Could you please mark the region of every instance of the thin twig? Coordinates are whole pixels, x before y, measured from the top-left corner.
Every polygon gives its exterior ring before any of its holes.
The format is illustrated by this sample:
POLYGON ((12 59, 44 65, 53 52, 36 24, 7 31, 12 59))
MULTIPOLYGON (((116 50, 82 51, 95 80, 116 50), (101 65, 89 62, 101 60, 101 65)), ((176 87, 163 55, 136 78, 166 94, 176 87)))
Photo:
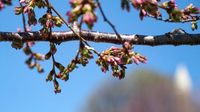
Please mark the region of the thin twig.
MULTIPOLYGON (((170 19, 166 19, 160 18, 155 17, 149 14, 146 15, 146 16, 154 19, 160 21, 172 23, 185 23, 194 21, 194 19, 190 19, 178 21, 174 21, 170 19)), ((161 4, 156 4, 149 2, 148 3, 150 4, 158 6, 157 7, 161 9, 165 10, 167 10, 160 5, 161 4)), ((200 16, 194 16, 194 17, 196 21, 200 20, 200 16)), ((133 4, 131 0, 126 0, 129 2, 133 5, 133 4)))
MULTIPOLYGON (((178 21, 174 21, 170 19, 156 18, 153 16, 148 14, 147 16, 156 20, 163 21, 163 22, 176 23, 185 23, 195 21, 192 19, 190 19, 178 21)), ((195 16, 196 20, 195 18, 196 22, 198 20, 200 20, 200 16, 195 16)))
MULTIPOLYGON (((67 27, 78 37, 80 41, 84 42, 86 45, 90 47, 90 46, 85 39, 81 37, 81 32, 80 31, 77 33, 65 20, 58 12, 49 2, 49 6, 58 16, 59 17, 60 17, 67 27)), ((95 50, 93 50, 95 54, 96 53, 98 55, 100 54, 95 50)), ((80 30, 80 29, 79 28, 79 30, 80 30)), ((119 35, 119 34, 118 33, 118 35, 119 35)))
POLYGON ((83 38, 79 35, 80 34, 76 32, 65 20, 53 6, 49 3, 49 6, 58 16, 65 24, 79 39, 84 42, 87 41, 83 39, 85 38, 83 38))
MULTIPOLYGON (((26 21, 25 16, 23 11, 22 13, 22 19, 24 31, 27 32, 26 25, 26 21)), ((20 6, 23 7, 23 6, 20 2, 20 6)), ((19 1, 20 1, 21 0, 19 0, 19 1)))
POLYGON ((122 39, 120 35, 113 24, 109 21, 105 15, 104 11, 103 10, 99 1, 100 0, 96 0, 97 3, 100 11, 105 22, 107 22, 113 30, 117 36, 122 42, 123 43, 122 39))

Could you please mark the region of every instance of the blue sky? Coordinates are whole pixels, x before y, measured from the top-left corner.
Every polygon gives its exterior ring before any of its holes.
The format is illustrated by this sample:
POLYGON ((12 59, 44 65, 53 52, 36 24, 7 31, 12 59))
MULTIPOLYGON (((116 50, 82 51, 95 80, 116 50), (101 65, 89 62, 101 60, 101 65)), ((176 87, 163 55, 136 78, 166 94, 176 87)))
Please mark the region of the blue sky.
MULTIPOLYGON (((46 111, 51 112, 57 111, 68 112, 76 112, 86 103, 87 99, 98 86, 105 80, 117 80, 110 75, 110 72, 103 74, 93 59, 87 67, 81 67, 70 74, 70 80, 66 82, 60 82, 63 93, 55 95, 53 91, 53 84, 45 82, 46 75, 51 68, 51 61, 43 62, 41 63, 46 72, 43 74, 38 74, 35 70, 31 70, 23 63, 27 57, 21 52, 23 51, 13 49, 8 42, 1 43, 0 44, 0 89, 0 111, 5 112, 11 112, 15 111, 24 112, 42 112, 46 111)), ((141 46, 136 46, 135 50, 148 57, 148 64, 133 65, 129 65, 127 70, 129 73, 140 68, 148 68, 160 71, 160 72, 168 74, 174 74, 177 64, 185 64, 190 72, 193 83, 195 89, 199 89, 200 83, 200 59, 199 61, 200 53, 200 46, 180 46, 176 47, 172 46, 161 46, 157 47, 141 46)), ((190 23, 181 24, 183 23, 176 24, 159 22, 149 18, 145 18, 144 21, 140 21, 137 12, 133 9, 128 13, 120 9, 120 0, 101 0, 106 15, 113 22, 120 33, 131 34, 135 33, 152 35, 161 34, 168 32, 175 28, 181 28, 190 33, 200 33, 199 29, 191 32, 190 23)), ((21 16, 14 16, 14 6, 8 7, 4 10, 0 12, 0 31, 16 31, 18 27, 22 28, 21 16)), ((65 65, 73 58, 77 49, 78 42, 67 42, 58 47, 58 52, 55 56, 57 60, 65 65)), ((56 9, 58 9, 63 16, 69 8, 68 1, 66 0, 58 0, 60 1, 51 0, 52 4, 54 4, 56 9)), ((111 28, 107 24, 103 22, 101 17, 99 16, 97 24, 95 24, 94 31, 113 32, 111 28)), ((44 53, 48 51, 48 43, 40 42, 33 49, 39 52, 44 53)), ((177 0, 179 6, 184 7, 191 2, 196 5, 199 5, 199 0, 177 0)), ((91 42, 90 44, 100 51, 110 47, 113 44, 96 44, 91 42)), ((57 30, 68 30, 65 26, 60 29, 54 29, 57 30)), ((33 30, 38 30, 39 27, 34 27, 33 30)), ((15 0, 14 5, 18 4, 16 0, 15 0)), ((38 12, 40 16, 43 13, 38 12)), ((100 16, 100 12, 96 13, 100 16)))

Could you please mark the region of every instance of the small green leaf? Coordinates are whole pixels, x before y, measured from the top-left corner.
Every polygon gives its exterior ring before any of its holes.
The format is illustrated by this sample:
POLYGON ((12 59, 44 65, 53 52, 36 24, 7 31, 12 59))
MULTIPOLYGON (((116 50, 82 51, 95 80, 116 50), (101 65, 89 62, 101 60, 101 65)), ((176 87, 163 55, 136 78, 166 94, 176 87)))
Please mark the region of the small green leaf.
POLYGON ((64 71, 65 67, 61 64, 57 62, 55 62, 55 65, 61 72, 64 71))
POLYGON ((32 50, 31 52, 30 46, 29 48, 28 46, 23 49, 23 50, 26 55, 27 55, 31 54, 32 50))
POLYGON ((69 74, 62 74, 64 75, 60 78, 63 80, 67 81, 69 78, 69 74))
POLYGON ((18 15, 22 13, 23 12, 23 8, 21 7, 15 7, 15 14, 18 15))
POLYGON ((32 54, 34 55, 37 60, 44 60, 45 59, 45 55, 37 53, 32 54))
POLYGON ((55 70, 52 69, 49 73, 46 79, 47 83, 48 81, 52 81, 53 77, 54 74, 55 76, 55 70))
POLYGON ((46 54, 45 55, 45 59, 48 60, 51 56, 52 55, 50 51, 46 54))
POLYGON ((35 63, 31 62, 32 63, 28 64, 28 66, 31 70, 32 69, 37 65, 35 63))
POLYGON ((130 11, 130 5, 128 0, 121 0, 121 7, 124 11, 125 8, 127 11, 130 11))
POLYGON ((53 82, 54 84, 54 92, 56 93, 60 93, 61 91, 60 86, 59 88, 59 84, 55 78, 53 82))
POLYGON ((12 42, 11 46, 16 49, 21 49, 22 48, 24 43, 20 40, 16 40, 12 42))
POLYGON ((56 47, 54 43, 50 43, 50 48, 51 54, 55 54, 57 50, 56 47))
POLYGON ((193 31, 198 29, 198 26, 196 21, 192 21, 191 24, 191 28, 193 31))
POLYGON ((36 66, 37 67, 37 71, 40 73, 43 73, 44 71, 44 70, 39 63, 36 63, 35 67, 36 66))

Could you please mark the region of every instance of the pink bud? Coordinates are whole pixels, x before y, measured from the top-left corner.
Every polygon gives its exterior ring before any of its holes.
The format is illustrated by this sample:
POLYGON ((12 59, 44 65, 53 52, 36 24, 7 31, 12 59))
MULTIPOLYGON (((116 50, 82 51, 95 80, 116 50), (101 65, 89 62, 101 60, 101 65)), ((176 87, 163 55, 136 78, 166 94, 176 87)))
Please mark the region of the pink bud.
POLYGON ((30 26, 26 26, 27 33, 28 32, 32 31, 31 30, 31 27, 30 26))
POLYGON ((142 3, 144 3, 144 0, 132 0, 133 6, 137 8, 139 8, 142 3))
POLYGON ((31 41, 26 43, 28 44, 26 45, 29 47, 33 47, 31 46, 35 45, 35 42, 31 41))
POLYGON ((157 3, 158 0, 147 0, 150 2, 154 4, 158 4, 157 3))
POLYGON ((175 3, 175 0, 169 0, 173 3, 175 3))
POLYGON ((69 3, 72 4, 79 4, 83 2, 83 0, 70 0, 69 3))
POLYGON ((119 50, 119 48, 114 46, 113 46, 109 49, 112 50, 119 50))
POLYGON ((94 23, 95 21, 96 23, 96 19, 97 19, 94 13, 90 12, 86 12, 83 16, 83 22, 85 22, 87 24, 92 26, 94 23))
POLYGON ((111 62, 111 58, 109 56, 107 59, 108 62, 111 62))
POLYGON ((21 29, 19 28, 17 28, 17 32, 21 32, 21 29))
POLYGON ((142 4, 144 1, 145 0, 135 0, 138 4, 142 4))
POLYGON ((29 12, 29 8, 30 7, 26 6, 23 11, 25 13, 29 12))
POLYGON ((20 3, 25 3, 27 1, 25 0, 20 0, 20 3))
POLYGON ((141 10, 140 11, 140 19, 143 20, 144 16, 148 15, 147 14, 147 12, 143 9, 141 10))
POLYGON ((108 58, 107 56, 107 60, 109 63, 113 63, 114 61, 113 57, 109 56, 108 58))
POLYGON ((133 59, 134 63, 138 65, 139 64, 139 60, 137 58, 133 57, 133 59))
POLYGON ((0 10, 4 8, 4 4, 0 1, 0 10))
POLYGON ((74 14, 70 11, 69 10, 66 14, 68 17, 68 22, 70 22, 70 23, 74 21, 74 14))
POLYGON ((69 3, 71 4, 73 4, 77 1, 75 0, 70 0, 69 3))
POLYGON ((124 42, 124 46, 126 49, 130 49, 131 48, 131 44, 128 42, 124 42))
POLYGON ((120 60, 122 59, 118 57, 114 57, 114 58, 118 65, 119 64, 123 64, 122 60, 120 60))
POLYGON ((48 28, 53 27, 53 22, 51 20, 47 20, 46 23, 46 27, 48 28))
POLYGON ((106 73, 106 71, 107 71, 105 67, 101 67, 102 72, 106 73))
POLYGON ((72 15, 71 11, 69 11, 65 14, 70 17, 72 15))

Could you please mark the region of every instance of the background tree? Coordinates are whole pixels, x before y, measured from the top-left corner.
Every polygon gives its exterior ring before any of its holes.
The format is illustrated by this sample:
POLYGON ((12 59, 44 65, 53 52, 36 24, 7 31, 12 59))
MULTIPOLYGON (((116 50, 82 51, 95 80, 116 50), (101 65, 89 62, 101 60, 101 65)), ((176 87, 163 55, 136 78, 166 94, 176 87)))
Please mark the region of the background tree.
MULTIPOLYGON (((88 99, 88 103, 84 104, 86 105, 85 110, 87 112, 122 112, 133 112, 131 111, 140 112, 169 112, 167 111, 176 112, 189 112, 187 111, 194 112, 198 112, 200 108, 199 109, 199 104, 193 98, 197 96, 191 96, 190 92, 193 92, 188 90, 186 95, 185 92, 179 90, 179 88, 183 90, 183 86, 179 87, 177 87, 177 77, 175 81, 172 77, 167 77, 161 74, 154 71, 142 69, 142 70, 135 71, 134 73, 127 77, 129 78, 122 81, 120 81, 106 82, 99 87, 96 91, 92 93, 91 97, 88 99)), ((182 76, 187 74, 176 74, 182 76)), ((177 73, 184 73, 179 70, 179 72, 177 73)))

